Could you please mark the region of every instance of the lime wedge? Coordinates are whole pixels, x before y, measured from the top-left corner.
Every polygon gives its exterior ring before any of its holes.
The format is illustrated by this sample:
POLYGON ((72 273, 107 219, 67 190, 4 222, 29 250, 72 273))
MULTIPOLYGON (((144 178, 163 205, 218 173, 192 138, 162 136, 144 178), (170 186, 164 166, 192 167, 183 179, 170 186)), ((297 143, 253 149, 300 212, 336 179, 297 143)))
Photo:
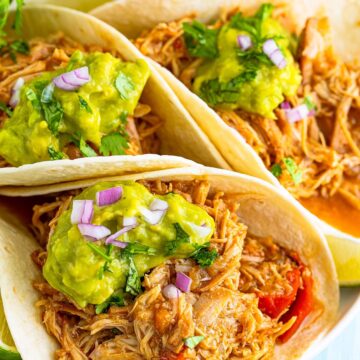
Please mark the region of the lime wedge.
POLYGON ((0 295, 0 360, 21 360, 20 354, 16 351, 15 345, 11 336, 11 334, 6 321, 2 300, 0 295))
POLYGON ((346 238, 341 238, 329 235, 327 235, 329 246, 333 255, 338 275, 340 286, 355 286, 360 285, 360 242, 346 238))

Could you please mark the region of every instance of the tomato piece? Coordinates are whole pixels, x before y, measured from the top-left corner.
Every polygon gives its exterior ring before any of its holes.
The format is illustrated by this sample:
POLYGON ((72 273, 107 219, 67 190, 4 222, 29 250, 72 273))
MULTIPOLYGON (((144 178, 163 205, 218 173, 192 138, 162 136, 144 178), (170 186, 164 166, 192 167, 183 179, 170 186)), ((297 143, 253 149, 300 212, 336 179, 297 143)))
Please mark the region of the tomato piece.
POLYGON ((259 296, 259 309, 264 313, 272 318, 276 318, 290 306, 294 301, 300 285, 300 270, 297 268, 291 271, 287 272, 286 277, 292 288, 290 292, 283 294, 274 294, 276 295, 268 294, 259 296))
POLYGON ((297 317, 295 322, 291 328, 286 332, 279 337, 279 340, 283 343, 289 340, 294 334, 298 329, 305 318, 312 310, 314 301, 313 294, 313 287, 314 283, 310 272, 304 271, 302 275, 303 287, 299 289, 296 298, 294 302, 291 306, 288 312, 285 313, 280 319, 284 324, 294 316, 297 317))

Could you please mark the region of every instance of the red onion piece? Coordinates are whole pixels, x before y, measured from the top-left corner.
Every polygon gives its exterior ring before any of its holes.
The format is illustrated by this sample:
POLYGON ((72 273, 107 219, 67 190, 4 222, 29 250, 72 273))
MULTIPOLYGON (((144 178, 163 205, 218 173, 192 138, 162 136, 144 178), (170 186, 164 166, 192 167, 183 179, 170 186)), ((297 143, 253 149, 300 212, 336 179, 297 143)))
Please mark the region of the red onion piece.
POLYGON ((93 201, 91 200, 74 200, 73 202, 73 206, 71 216, 71 223, 74 224, 90 224, 93 216, 93 201))
POLYGON ((287 119, 290 123, 293 123, 304 119, 309 116, 309 111, 308 107, 304 104, 303 104, 289 110, 285 110, 285 112, 287 119))
POLYGON ((78 228, 81 234, 87 238, 98 240, 102 239, 111 234, 110 230, 104 226, 100 225, 84 224, 78 224, 78 228))
POLYGON ((158 210, 152 211, 143 207, 139 209, 140 212, 143 216, 146 222, 147 222, 152 225, 155 225, 159 223, 165 214, 166 210, 158 210))
POLYGON ((183 273, 182 272, 178 272, 176 275, 176 280, 175 284, 177 288, 178 288, 184 292, 189 292, 191 287, 192 279, 183 273))
POLYGON ((20 100, 20 91, 22 87, 24 84, 24 79, 21 77, 19 77, 16 81, 11 91, 12 95, 10 101, 9 100, 9 105, 14 109, 20 100))
POLYGON ((167 210, 169 206, 167 202, 163 200, 157 198, 153 200, 149 207, 151 211, 156 211, 160 210, 162 211, 167 210))
POLYGON ((122 196, 122 188, 120 185, 119 187, 115 187, 100 191, 96 193, 96 203, 99 207, 100 206, 110 205, 118 201, 122 196))
POLYGON ((124 227, 131 226, 136 226, 137 224, 137 218, 135 217, 124 217, 123 220, 123 225, 124 227))
POLYGON ((169 284, 163 288, 162 292, 165 297, 169 299, 177 299, 181 295, 181 291, 174 285, 173 284, 169 284))
POLYGON ((315 109, 311 109, 309 112, 308 116, 315 116, 316 112, 315 109))
POLYGON ((124 242, 112 239, 110 240, 107 239, 106 242, 107 245, 110 245, 111 244, 115 246, 123 249, 127 247, 128 245, 128 243, 126 242, 124 242))
POLYGON ((291 104, 287 101, 283 101, 285 102, 281 103, 280 107, 282 108, 280 109, 286 110, 291 109, 291 104))
POLYGON ((269 39, 264 42, 263 46, 263 50, 264 52, 269 58, 279 69, 283 69, 286 65, 287 63, 285 58, 281 51, 274 40, 273 39, 269 39))
MULTIPOLYGON (((121 229, 107 238, 105 242, 107 244, 111 243, 115 240, 120 236, 133 229, 137 226, 135 225, 131 225, 133 226, 126 226, 121 229)), ((126 242, 125 244, 127 244, 126 242)))
POLYGON ((64 73, 58 76, 53 79, 53 83, 59 88, 66 91, 71 91, 75 90, 81 86, 85 84, 91 80, 89 73, 88 67, 86 66, 69 72, 64 73))
POLYGON ((204 224, 200 226, 190 222, 188 222, 189 225, 193 230, 195 232, 201 237, 205 237, 209 235, 211 231, 211 228, 210 228, 204 224))
POLYGON ((252 47, 252 43, 251 38, 247 35, 240 35, 237 37, 237 41, 240 48, 245 51, 246 50, 252 47))

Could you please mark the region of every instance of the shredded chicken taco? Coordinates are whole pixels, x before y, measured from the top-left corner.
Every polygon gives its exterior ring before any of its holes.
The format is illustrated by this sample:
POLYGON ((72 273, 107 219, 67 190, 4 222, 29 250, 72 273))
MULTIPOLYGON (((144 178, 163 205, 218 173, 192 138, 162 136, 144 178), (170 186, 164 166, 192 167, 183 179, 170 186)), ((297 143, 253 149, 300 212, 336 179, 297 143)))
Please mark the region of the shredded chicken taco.
MULTIPOLYGON (((350 40, 355 32, 356 23, 351 24, 343 17, 340 25, 338 14, 349 13, 350 2, 336 2, 337 9, 333 9, 335 2, 328 2, 329 13, 333 21, 337 47, 348 61, 343 60, 333 49, 331 25, 326 17, 319 15, 304 19, 322 1, 306 2, 293 1, 276 6, 269 4, 258 5, 257 11, 248 11, 254 2, 235 8, 228 8, 221 12, 218 5, 208 2, 205 11, 196 2, 193 8, 196 13, 191 14, 191 5, 187 4, 188 15, 173 21, 175 9, 171 14, 171 21, 160 23, 147 29, 135 38, 134 42, 141 52, 164 67, 159 69, 192 115, 235 170, 251 174, 283 186, 310 211, 321 219, 338 229, 356 237, 360 237, 360 143, 359 120, 359 66, 357 62, 348 60, 353 52, 344 29, 348 27, 350 40), (210 12, 212 19, 205 22, 197 20, 205 18, 210 12)), ((109 20, 116 14, 117 4, 109 4, 93 14, 109 20)), ((122 19, 118 17, 109 23, 122 27, 122 19)), ((161 19, 166 18, 166 14, 161 12, 161 19)))
POLYGON ((1 262, 1 288, 5 311, 14 340, 23 359, 167 359, 287 359, 299 357, 319 335, 325 333, 336 317, 339 293, 334 267, 326 242, 304 215, 300 207, 260 180, 215 169, 183 168, 126 176, 110 181, 92 180, 25 190, 22 195, 38 197, 13 199, 9 202, 16 207, 16 201, 31 207, 30 214, 21 217, 22 226, 10 219, 7 211, 0 220, 0 252, 6 259, 1 262), (24 229, 24 225, 31 229, 33 236, 24 229), (26 326, 20 325, 26 316, 26 326))
POLYGON ((14 31, 8 31, 8 36, 4 39, 0 59, 0 168, 0 172, 16 179, 16 171, 3 168, 14 167, 46 161, 48 167, 55 167, 48 161, 119 155, 130 155, 167 153, 181 155, 216 165, 224 161, 190 117, 183 111, 179 102, 163 80, 154 73, 141 54, 130 49, 132 45, 111 28, 97 20, 75 11, 54 7, 38 7, 23 8, 22 14, 24 39, 14 31))

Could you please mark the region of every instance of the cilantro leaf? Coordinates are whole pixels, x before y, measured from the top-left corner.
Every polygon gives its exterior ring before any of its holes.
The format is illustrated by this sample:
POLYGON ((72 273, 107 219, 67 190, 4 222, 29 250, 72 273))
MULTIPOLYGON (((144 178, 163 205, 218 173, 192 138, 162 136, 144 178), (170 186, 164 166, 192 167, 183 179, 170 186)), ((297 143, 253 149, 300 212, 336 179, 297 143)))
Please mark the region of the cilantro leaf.
POLYGON ((280 177, 282 173, 282 169, 280 165, 281 164, 274 164, 271 168, 270 170, 273 175, 278 178, 279 177, 280 177))
POLYGON ((30 101, 34 109, 35 109, 40 112, 41 110, 41 104, 39 99, 37 95, 33 89, 31 88, 27 88, 25 92, 25 94, 26 98, 30 101))
POLYGON ((175 240, 168 242, 165 246, 165 251, 166 255, 172 255, 176 250, 182 243, 186 243, 190 241, 190 236, 184 231, 179 223, 174 223, 173 225, 175 229, 176 233, 176 235, 175 240))
POLYGON ((115 81, 115 86, 119 93, 121 98, 126 100, 127 98, 128 100, 128 93, 135 89, 132 79, 130 78, 125 74, 121 72, 120 72, 115 81))
POLYGON ((48 148, 48 153, 51 159, 54 160, 60 160, 64 158, 66 156, 61 152, 56 151, 53 145, 49 145, 48 148))
MULTIPOLYGON (((98 276, 99 280, 102 280, 105 272, 109 272, 112 273, 112 271, 109 266, 111 263, 111 261, 106 261, 103 266, 99 269, 98 276)), ((112 252, 113 248, 113 245, 111 244, 107 246, 106 255, 110 256, 112 252)))
POLYGON ((49 130, 55 135, 59 134, 58 133, 58 129, 61 121, 63 117, 63 110, 62 106, 60 102, 54 99, 48 103, 42 103, 42 108, 44 112, 44 116, 46 121, 48 125, 49 130))
POLYGON ((219 255, 215 249, 211 249, 211 250, 207 247, 200 247, 192 256, 192 257, 200 266, 200 267, 204 268, 208 267, 212 265, 219 255))
POLYGON ((296 185, 300 183, 301 182, 302 174, 295 162, 293 158, 287 157, 288 158, 284 158, 283 161, 287 170, 292 178, 294 182, 296 185))
POLYGON ((0 110, 6 113, 6 116, 7 114, 10 118, 11 117, 13 113, 12 109, 9 108, 5 103, 1 102, 0 103, 0 110))
POLYGON ((114 155, 124 155, 125 153, 125 149, 129 149, 129 146, 127 138, 127 134, 122 135, 118 132, 114 133, 111 133, 107 135, 103 136, 101 140, 100 153, 105 156, 114 155))
POLYGON ((304 100, 304 102, 307 107, 309 111, 312 110, 316 110, 317 108, 316 104, 313 102, 311 97, 310 96, 306 96, 304 100))
POLYGON ((120 115, 120 119, 123 125, 125 126, 127 123, 128 112, 126 111, 122 111, 120 115))
POLYGON ((112 261, 112 258, 103 251, 102 248, 90 242, 86 242, 87 245, 97 254, 102 257, 107 261, 112 261))
POLYGON ((141 282, 140 277, 136 268, 134 261, 132 257, 129 257, 129 273, 126 281, 126 285, 125 290, 126 292, 136 296, 141 293, 141 282))
POLYGON ((157 249, 142 244, 137 242, 132 242, 134 243, 128 243, 128 245, 122 251, 122 255, 127 257, 136 254, 141 254, 154 255, 157 253, 157 249))
POLYGON ((24 0, 16 0, 16 7, 15 20, 13 26, 16 32, 19 33, 20 33, 22 25, 22 9, 24 4, 24 0))
POLYGON ((189 337, 184 339, 184 342, 187 347, 191 349, 195 348, 201 341, 203 341, 205 337, 201 335, 202 336, 195 336, 189 337))
POLYGON ((90 107, 85 99, 79 95, 78 97, 80 106, 80 109, 82 109, 91 114, 93 113, 91 107, 90 107))
POLYGON ((2 37, 4 35, 3 28, 5 27, 7 20, 9 12, 10 4, 11 1, 9 0, 2 0, 4 1, 0 1, 0 29, 2 37))
POLYGON ((26 41, 22 40, 16 40, 9 45, 10 49, 19 53, 24 54, 28 54, 30 50, 29 44, 26 41))
POLYGON ((239 97, 239 92, 241 85, 256 78, 257 74, 257 70, 250 69, 246 70, 228 82, 226 83, 221 82, 217 79, 213 79, 206 81, 201 84, 200 91, 200 97, 207 103, 212 106, 219 104, 226 103, 236 103, 239 97))
POLYGON ((95 306, 95 312, 97 315, 106 312, 109 308, 112 305, 120 307, 125 305, 123 294, 120 292, 115 292, 110 298, 104 302, 95 306))
POLYGON ((217 42, 218 30, 214 29, 209 29, 202 23, 195 20, 191 23, 184 23, 183 27, 185 43, 188 51, 192 56, 205 58, 212 59, 216 58, 218 54, 217 42))
POLYGON ((74 144, 78 147, 81 153, 84 157, 96 157, 97 155, 97 153, 90 147, 79 133, 76 133, 71 139, 74 144))

